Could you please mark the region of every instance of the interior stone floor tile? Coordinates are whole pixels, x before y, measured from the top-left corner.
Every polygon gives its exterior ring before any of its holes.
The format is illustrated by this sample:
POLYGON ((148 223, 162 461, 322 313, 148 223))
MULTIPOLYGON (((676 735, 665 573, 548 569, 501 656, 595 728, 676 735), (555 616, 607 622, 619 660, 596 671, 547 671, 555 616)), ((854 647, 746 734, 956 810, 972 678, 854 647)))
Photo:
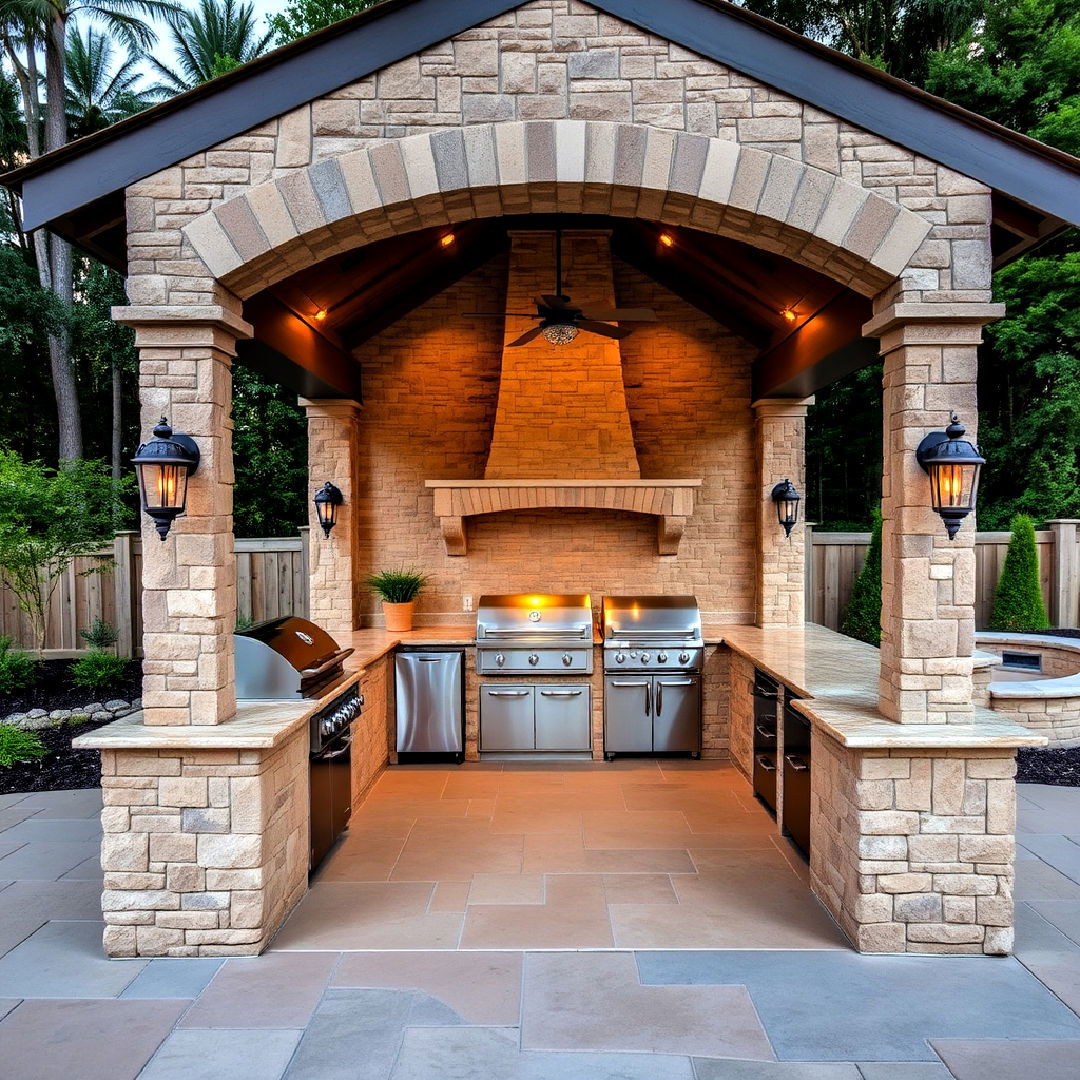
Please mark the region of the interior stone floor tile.
POLYGON ((572 953, 527 953, 523 980, 522 1041, 523 1049, 612 1051, 774 1060, 774 1054, 745 988, 737 986, 641 986, 633 954, 612 952, 572 953))
POLYGON ((1015 956, 1029 971, 1075 1012, 1080 1013, 1080 948, 1056 927, 1044 919, 1032 905, 1021 902, 1016 905, 1016 935, 1015 956))
POLYGON ((6 1080, 134 1080, 171 1029, 188 1002, 182 1001, 137 1001, 41 1000, 25 1001, 0 1022, 0 1071, 6 1080))
POLYGON ((146 965, 147 960, 106 960, 101 944, 102 924, 98 922, 50 921, 0 958, 0 987, 5 995, 24 998, 110 998, 118 996, 146 965))
POLYGON ((541 905, 470 905, 466 912, 460 947, 464 949, 579 949, 610 948, 614 944, 600 876, 573 874, 548 876, 545 903, 541 905))
POLYGON ((100 841, 102 833, 100 821, 90 818, 63 819, 59 818, 43 818, 34 816, 27 819, 5 830, 2 835, 3 842, 49 841, 54 842, 91 841, 100 841))
POLYGON ((194 999, 202 992, 224 963, 223 958, 166 958, 152 959, 119 996, 123 999, 194 999))
POLYGON ((390 1080, 471 1080, 480 1076, 485 1080, 693 1080, 691 1061, 684 1057, 605 1053, 572 1053, 521 1051, 517 1043, 517 1032, 512 1029, 487 1027, 450 1029, 414 1028, 406 1030, 399 1056, 390 1080))
POLYGON ((983 1040, 973 1041, 934 1039, 930 1043, 941 1057, 956 1080, 1035 1080, 1075 1080, 1080 1073, 1080 1041, 1033 1041, 1023 1038, 1014 1040, 983 1040))
POLYGON ((325 862, 316 875, 316 881, 387 881, 406 842, 406 836, 369 838, 360 833, 347 833, 331 858, 325 862))
POLYGON ((449 881, 441 881, 436 883, 427 910, 432 913, 443 912, 454 912, 463 913, 467 905, 471 882, 449 881))
POLYGON ((1030 902, 1030 906, 1043 918, 1071 940, 1075 944, 1080 945, 1080 902, 1072 901, 1038 901, 1030 902))
POLYGON ((432 952, 353 952, 344 955, 331 980, 331 987, 417 989, 442 1001, 468 1024, 517 1026, 520 1019, 522 952, 471 951, 433 953, 432 952))
POLYGON ((863 1080, 859 1070, 854 1064, 846 1063, 794 1062, 761 1062, 737 1061, 695 1058, 694 1065, 696 1080, 863 1080))
POLYGON ((296 1030, 265 1030, 193 1029, 177 1029, 167 1038, 141 1074, 138 1080, 220 1080, 224 1077, 234 1080, 280 1080, 296 1048, 301 1032, 296 1030))
POLYGON ((75 841, 71 842, 51 841, 31 841, 23 843, 14 851, 0 859, 0 877, 5 879, 54 881, 84 861, 97 855, 100 850, 100 841, 75 841))
POLYGON ((464 830, 450 830, 439 827, 416 827, 405 844, 389 879, 394 882, 408 882, 469 879, 476 873, 521 873, 524 839, 522 835, 507 834, 493 835, 486 828, 487 822, 481 822, 464 830))
POLYGON ((405 1029, 411 1024, 436 1025, 439 1031, 461 1021, 451 1009, 426 995, 413 991, 390 989, 330 989, 326 994, 302 1038, 286 1075, 291 1080, 386 1080, 397 1057, 405 1029))
POLYGON ((536 834, 525 836, 523 871, 547 873, 694 873, 695 868, 686 850, 671 848, 648 849, 592 850, 580 845, 569 844, 564 837, 536 834))
MULTIPOLYGON (((1014 895, 1017 900, 1033 901, 1052 900, 1071 900, 1080 901, 1080 885, 1060 871, 1043 861, 1031 861, 1018 865, 1016 878, 1014 895)), ((0 875, 3 870, 5 860, 0 860, 0 875)))
POLYGON ((518 806, 513 808, 504 808, 499 798, 494 814, 491 818, 491 830, 497 834, 560 833, 569 833, 580 835, 582 827, 582 813, 577 809, 549 807, 539 812, 518 806))
POLYGON ((102 796, 100 787, 68 791, 55 791, 31 793, 19 802, 20 809, 34 809, 39 818, 99 818, 102 805, 102 796))
POLYGON ((195 1028, 301 1028, 307 1024, 339 958, 333 952, 277 952, 254 958, 233 958, 225 961, 183 1019, 181 1026, 195 1028))
POLYGON ((473 876, 468 898, 468 904, 501 904, 528 905, 543 904, 545 897, 544 876, 540 874, 515 874, 479 873, 473 876))
POLYGON ((849 951, 708 951, 638 952, 637 962, 642 984, 746 986, 779 1059, 801 1061, 934 1061, 926 1039, 999 1038, 1080 1039, 1080 1020, 1013 958, 860 955, 849 951))
POLYGON ((624 904, 628 903, 651 904, 676 904, 678 901, 669 875, 661 874, 608 874, 602 876, 605 898, 608 904, 624 904))
POLYGON ((433 882, 404 882, 370 883, 330 882, 316 884, 305 896, 272 942, 272 950, 414 949, 457 949, 464 915, 452 912, 427 913, 433 882))

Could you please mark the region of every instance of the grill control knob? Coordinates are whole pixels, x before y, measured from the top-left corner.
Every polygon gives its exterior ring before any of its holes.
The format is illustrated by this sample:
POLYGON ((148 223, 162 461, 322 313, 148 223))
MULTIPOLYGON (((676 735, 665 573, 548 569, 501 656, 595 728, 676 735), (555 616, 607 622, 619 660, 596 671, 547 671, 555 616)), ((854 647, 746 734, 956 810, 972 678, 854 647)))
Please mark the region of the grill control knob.
POLYGON ((663 663, 667 662, 668 658, 668 654, 665 652, 660 652, 657 657, 658 662, 663 663))
POLYGON ((649 663, 651 658, 649 653, 645 653, 643 652, 640 656, 640 661, 645 664, 649 663))
POLYGON ((564 653, 561 659, 564 666, 570 666, 573 661, 572 655, 568 653, 564 653))
POLYGON ((533 653, 528 656, 528 660, 529 664, 534 666, 539 663, 539 658, 538 654, 533 653))
POLYGON ((686 652, 681 652, 679 655, 679 659, 680 663, 687 663, 690 659, 690 654, 686 652))
POLYGON ((616 662, 622 664, 625 660, 625 654, 622 652, 617 652, 615 656, 616 662))
POLYGON ((495 661, 497 666, 503 666, 505 662, 505 657, 503 653, 498 653, 495 657, 495 661))

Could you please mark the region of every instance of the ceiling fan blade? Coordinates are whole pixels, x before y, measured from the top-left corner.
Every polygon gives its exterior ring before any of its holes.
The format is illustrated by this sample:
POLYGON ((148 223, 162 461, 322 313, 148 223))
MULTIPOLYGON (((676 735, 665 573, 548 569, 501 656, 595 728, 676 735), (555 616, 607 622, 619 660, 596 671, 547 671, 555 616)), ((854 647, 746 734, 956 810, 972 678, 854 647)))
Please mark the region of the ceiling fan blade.
POLYGON ((535 298, 537 303, 550 308, 561 309, 565 309, 570 306, 570 297, 563 295, 544 294, 535 298))
POLYGON ((513 341, 507 343, 507 347, 511 347, 522 346, 528 343, 541 334, 541 327, 534 327, 524 333, 513 341))
POLYGON ((582 308, 583 317, 590 320, 603 321, 641 321, 654 322, 658 320, 656 314, 652 309, 640 308, 607 308, 585 304, 582 308))
POLYGON ((611 325, 603 322, 588 320, 576 320, 575 325, 581 330, 615 339, 622 339, 633 333, 631 329, 611 325))

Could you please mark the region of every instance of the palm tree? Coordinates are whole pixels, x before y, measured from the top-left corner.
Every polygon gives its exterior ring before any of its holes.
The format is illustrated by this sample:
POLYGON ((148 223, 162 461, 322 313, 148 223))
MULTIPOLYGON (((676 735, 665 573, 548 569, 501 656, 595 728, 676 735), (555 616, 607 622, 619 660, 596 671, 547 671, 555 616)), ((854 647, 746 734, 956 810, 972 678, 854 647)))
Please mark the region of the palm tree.
MULTIPOLYGON (((101 23, 112 35, 130 48, 148 49, 156 37, 143 18, 166 17, 177 10, 172 0, 2 0, 0 7, 0 41, 20 85, 30 156, 57 149, 68 141, 66 98, 66 49, 69 26, 83 18, 101 23), (44 108, 39 100, 38 49, 43 50, 45 67, 44 87, 46 92, 44 108)), ((76 381, 71 362, 71 337, 69 329, 59 328, 49 335, 50 364, 59 420, 58 454, 61 461, 83 456, 82 429, 76 381)), ((70 245, 58 238, 38 231, 33 238, 40 284, 54 293, 65 310, 70 310, 73 298, 73 271, 70 245)))
POLYGON ((89 28, 83 36, 73 27, 69 35, 66 59, 66 109, 69 134, 75 138, 100 130, 149 106, 153 102, 149 92, 136 88, 142 76, 136 59, 129 51, 118 64, 114 63, 114 47, 109 36, 89 28))
POLYGON ((235 0, 199 0, 199 8, 191 10, 178 11, 167 18, 170 36, 178 58, 178 68, 172 69, 153 56, 145 57, 163 80, 152 89, 161 96, 169 96, 186 91, 257 57, 267 50, 273 35, 271 30, 259 37, 253 3, 239 3, 235 0))

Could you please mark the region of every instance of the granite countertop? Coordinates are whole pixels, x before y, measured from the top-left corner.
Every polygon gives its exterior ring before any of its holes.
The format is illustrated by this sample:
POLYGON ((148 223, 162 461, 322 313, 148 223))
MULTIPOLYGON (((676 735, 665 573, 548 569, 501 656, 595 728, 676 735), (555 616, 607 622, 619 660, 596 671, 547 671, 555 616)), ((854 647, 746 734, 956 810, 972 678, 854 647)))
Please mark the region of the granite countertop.
POLYGON ((1046 746, 1046 737, 1004 719, 992 710, 975 708, 970 724, 901 725, 883 716, 878 708, 879 654, 877 649, 813 623, 800 628, 765 629, 744 625, 706 628, 707 639, 718 639, 804 699, 793 704, 812 724, 846 746, 861 748, 919 748, 930 749, 1046 746))

